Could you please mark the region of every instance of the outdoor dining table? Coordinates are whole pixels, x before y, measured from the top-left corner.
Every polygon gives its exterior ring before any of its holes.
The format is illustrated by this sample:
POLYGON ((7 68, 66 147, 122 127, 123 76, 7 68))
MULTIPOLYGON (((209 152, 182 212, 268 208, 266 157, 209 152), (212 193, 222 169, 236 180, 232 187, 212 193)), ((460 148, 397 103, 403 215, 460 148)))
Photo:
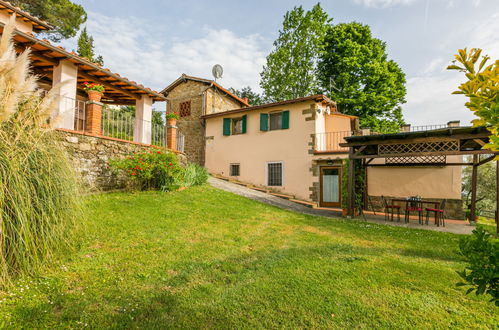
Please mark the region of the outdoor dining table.
MULTIPOLYGON (((406 209, 409 202, 417 202, 423 204, 429 204, 434 205, 434 208, 439 208, 437 207, 441 204, 440 203, 439 201, 419 200, 414 200, 408 198, 404 199, 392 199, 391 201, 394 206, 396 202, 401 203, 406 203, 406 209)), ((435 221, 437 224, 437 216, 435 213, 435 221)))

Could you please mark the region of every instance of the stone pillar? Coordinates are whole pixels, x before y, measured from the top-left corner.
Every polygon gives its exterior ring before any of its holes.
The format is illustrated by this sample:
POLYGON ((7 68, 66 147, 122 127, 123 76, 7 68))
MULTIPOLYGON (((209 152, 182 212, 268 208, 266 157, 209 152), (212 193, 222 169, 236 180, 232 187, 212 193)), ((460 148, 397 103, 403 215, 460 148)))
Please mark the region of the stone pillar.
POLYGON ((76 100, 78 67, 72 62, 65 60, 61 60, 58 65, 54 67, 53 76, 53 87, 58 89, 59 98, 57 111, 54 113, 55 127, 60 128, 71 129, 71 130, 75 129, 75 116, 76 100))
POLYGON ((406 125, 402 125, 400 129, 401 132, 410 132, 411 130, 411 125, 409 124, 404 124, 406 125))
POLYGON ((171 150, 176 151, 177 147, 176 139, 177 135, 177 131, 176 120, 174 119, 168 119, 167 122, 167 148, 171 150))
POLYGON ((86 101, 85 124, 85 132, 94 135, 102 135, 102 111, 103 103, 98 102, 94 101, 86 101))
POLYGON ((135 126, 134 133, 134 141, 146 144, 151 144, 152 127, 151 123, 152 119, 152 105, 153 101, 151 97, 146 96, 142 96, 142 98, 136 100, 135 126))
POLYGON ((454 121, 450 121, 447 123, 447 127, 451 128, 456 127, 460 127, 460 121, 458 120, 454 121))

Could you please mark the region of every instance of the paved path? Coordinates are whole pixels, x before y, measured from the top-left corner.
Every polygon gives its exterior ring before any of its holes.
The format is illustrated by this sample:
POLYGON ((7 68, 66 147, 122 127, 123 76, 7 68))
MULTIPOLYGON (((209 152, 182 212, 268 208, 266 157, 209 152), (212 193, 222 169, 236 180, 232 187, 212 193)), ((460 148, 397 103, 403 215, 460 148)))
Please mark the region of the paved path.
MULTIPOLYGON (((335 218, 342 218, 341 213, 332 210, 314 209, 271 195, 220 179, 210 177, 208 181, 213 187, 248 198, 267 204, 283 209, 309 215, 320 216, 335 218)), ((395 226, 421 229, 453 233, 458 234, 470 234, 474 228, 464 221, 446 220, 446 227, 437 227, 433 225, 420 225, 416 222, 412 221, 408 224, 401 222, 397 222, 385 221, 383 216, 379 216, 367 215, 365 219, 369 222, 395 226)), ((363 217, 352 219, 354 221, 364 221, 363 217)))

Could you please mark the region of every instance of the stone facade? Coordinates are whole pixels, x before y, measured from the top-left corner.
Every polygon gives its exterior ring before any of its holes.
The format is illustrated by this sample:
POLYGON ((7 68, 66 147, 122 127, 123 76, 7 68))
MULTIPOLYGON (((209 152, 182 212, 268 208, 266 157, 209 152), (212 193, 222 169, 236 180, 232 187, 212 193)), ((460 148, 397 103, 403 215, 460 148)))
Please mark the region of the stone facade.
POLYGON ((185 136, 184 143, 184 152, 189 161, 204 165, 205 161, 205 129, 204 120, 200 117, 205 114, 230 110, 239 108, 243 106, 242 104, 216 87, 206 83, 187 79, 169 91, 167 96, 168 112, 176 112, 181 113, 181 104, 185 102, 190 102, 190 115, 186 116, 181 116, 177 122, 178 131, 185 136))
MULTIPOLYGON (((108 160, 121 157, 131 153, 146 151, 152 148, 158 149, 159 147, 111 138, 94 136, 65 130, 58 130, 61 142, 67 151, 74 164, 76 170, 81 176, 83 182, 83 186, 90 191, 100 190, 104 191, 108 190, 121 189, 125 187, 125 181, 112 173, 108 166, 108 160)), ((181 163, 185 164, 186 160, 184 155, 178 154, 179 159, 181 163)))

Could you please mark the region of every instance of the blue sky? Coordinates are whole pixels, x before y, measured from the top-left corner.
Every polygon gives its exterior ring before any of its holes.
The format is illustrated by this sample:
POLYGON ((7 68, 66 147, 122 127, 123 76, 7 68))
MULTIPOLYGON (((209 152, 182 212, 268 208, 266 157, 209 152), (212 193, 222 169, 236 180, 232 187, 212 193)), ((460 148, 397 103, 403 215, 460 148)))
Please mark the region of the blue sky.
MULTIPOLYGON (((218 62, 224 67, 224 76, 220 83, 226 87, 240 88, 247 85, 259 91, 259 74, 281 26, 284 13, 297 5, 303 5, 305 9, 311 8, 317 1, 254 0, 250 1, 196 1, 192 0, 176 1, 144 0, 140 1, 110 0, 75 0, 86 8, 89 16, 86 25, 95 40, 96 52, 104 56, 105 66, 131 79, 159 91, 183 73, 202 77, 211 78, 211 67, 218 62)), ((458 72, 444 70, 459 47, 480 47, 495 59, 499 58, 499 0, 330 0, 321 2, 323 7, 333 19, 333 23, 357 21, 371 26, 374 36, 386 42, 389 57, 399 63, 407 76, 407 103, 402 106, 406 122, 416 125, 444 123, 458 119, 467 124, 473 117, 463 106, 464 98, 450 94, 463 79, 458 72)), ((69 49, 75 49, 76 40, 68 40, 63 43, 69 49)))

